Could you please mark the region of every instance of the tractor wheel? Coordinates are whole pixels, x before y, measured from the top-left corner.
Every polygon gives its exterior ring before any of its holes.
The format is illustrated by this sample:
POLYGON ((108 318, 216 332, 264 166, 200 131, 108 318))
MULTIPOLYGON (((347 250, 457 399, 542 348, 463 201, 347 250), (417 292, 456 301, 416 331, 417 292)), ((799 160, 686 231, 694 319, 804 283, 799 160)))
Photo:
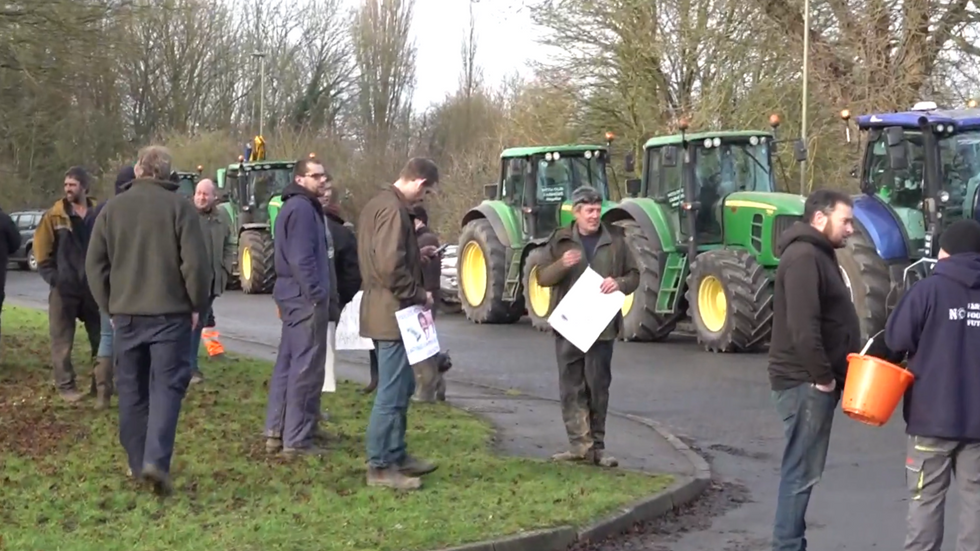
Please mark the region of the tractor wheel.
POLYGON ((273 239, 268 231, 246 230, 240 235, 239 244, 239 266, 241 286, 243 292, 247 294, 271 294, 275 280, 273 239))
POLYGON ((741 250, 723 249, 701 253, 694 260, 687 282, 688 287, 687 296, 690 317, 695 326, 698 340, 709 352, 751 352, 762 348, 770 339, 772 328, 772 306, 773 294, 771 281, 767 272, 748 252, 741 250))
POLYGON ((504 301, 504 294, 507 270, 506 259, 506 249, 496 235, 489 221, 485 219, 478 219, 470 222, 464 227, 459 240, 457 263, 458 282, 460 301, 467 318, 475 323, 504 324, 515 323, 523 314, 523 300, 520 298, 512 304, 504 301))
POLYGON ((544 247, 539 247, 532 250, 527 256, 522 274, 524 302, 533 327, 541 331, 552 329, 547 319, 553 309, 551 288, 542 286, 538 284, 537 274, 538 270, 550 261, 547 251, 544 247))
POLYGON ((625 220, 617 223, 624 230, 627 244, 639 269, 640 274, 639 285, 634 293, 627 296, 622 309, 623 321, 620 336, 624 341, 655 342, 664 340, 675 328, 676 323, 666 323, 668 317, 655 314, 661 280, 659 256, 661 249, 657 235, 647 236, 634 220, 625 220))
POLYGON ((866 340, 884 328, 887 318, 887 297, 891 287, 889 269, 886 263, 878 254, 874 246, 862 228, 856 227, 854 232, 847 240, 845 247, 837 250, 837 257, 845 283, 851 292, 851 297, 860 322, 862 341, 866 340))

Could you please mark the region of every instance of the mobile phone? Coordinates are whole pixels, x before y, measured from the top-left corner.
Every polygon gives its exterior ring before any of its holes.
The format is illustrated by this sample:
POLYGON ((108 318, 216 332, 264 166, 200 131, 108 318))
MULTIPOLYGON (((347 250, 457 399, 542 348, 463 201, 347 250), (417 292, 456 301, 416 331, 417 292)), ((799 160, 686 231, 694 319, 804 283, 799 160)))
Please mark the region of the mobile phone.
POLYGON ((435 254, 440 254, 444 252, 448 247, 450 243, 445 243, 436 249, 435 254))

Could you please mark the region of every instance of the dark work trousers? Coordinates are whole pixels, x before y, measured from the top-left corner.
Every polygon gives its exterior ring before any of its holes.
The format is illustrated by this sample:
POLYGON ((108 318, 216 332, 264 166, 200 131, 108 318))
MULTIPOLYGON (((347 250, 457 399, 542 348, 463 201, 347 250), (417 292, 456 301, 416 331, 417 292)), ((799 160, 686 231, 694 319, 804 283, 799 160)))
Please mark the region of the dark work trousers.
POLYGON ((572 452, 584 454, 594 449, 604 450, 605 427, 609 398, 609 389, 611 382, 611 364, 614 340, 596 341, 586 354, 574 345, 556 333, 556 351, 559 373, 559 386, 562 414, 572 452))
POLYGON ((265 434, 266 438, 281 438, 285 449, 307 448, 311 446, 315 428, 321 417, 320 403, 325 374, 325 366, 327 350, 327 331, 329 316, 329 307, 326 301, 316 307, 301 297, 286 300, 276 300, 282 320, 281 338, 277 358, 270 383, 265 434))
POLYGON ((980 443, 916 436, 908 436, 906 471, 910 495, 907 521, 908 527, 904 550, 909 551, 939 551, 943 543, 945 499, 954 475, 959 489, 960 505, 957 550, 974 550, 980 548, 980 443))
POLYGON ((181 405, 191 378, 189 355, 192 325, 191 313, 151 316, 113 315, 114 333, 115 377, 119 408, 120 441, 128 455, 129 465, 135 476, 142 472, 144 466, 151 465, 165 473, 169 473, 181 405))
POLYGON ((821 478, 825 466, 834 414, 841 395, 839 388, 827 393, 819 390, 812 383, 803 383, 795 387, 772 392, 777 412, 783 424, 786 441, 782 460, 773 536, 773 551, 803 551, 807 549, 805 516, 812 490, 821 478))
MULTIPOLYGON (((416 390, 414 396, 416 400, 428 402, 434 402, 437 398, 437 392, 440 387, 442 375, 439 371, 439 354, 412 365, 416 382, 416 390)), ((431 311, 434 323, 437 315, 434 307, 431 311)))
POLYGON ((81 297, 65 296, 56 289, 52 287, 49 294, 49 332, 51 340, 51 351, 55 385, 59 393, 76 389, 76 378, 71 359, 77 320, 83 322, 91 347, 91 355, 94 359, 97 353, 101 336, 101 318, 97 304, 86 289, 81 291, 81 297))

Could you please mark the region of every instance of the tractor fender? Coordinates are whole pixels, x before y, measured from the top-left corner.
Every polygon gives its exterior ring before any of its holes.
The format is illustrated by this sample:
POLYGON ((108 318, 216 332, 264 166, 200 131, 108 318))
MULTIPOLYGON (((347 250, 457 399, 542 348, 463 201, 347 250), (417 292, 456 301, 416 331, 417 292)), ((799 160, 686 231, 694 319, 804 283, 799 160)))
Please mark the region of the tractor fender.
POLYGON ((909 258, 908 241, 904 227, 893 210, 879 198, 866 195, 861 195, 854 198, 853 211, 854 219, 860 226, 871 240, 879 256, 887 262, 895 261, 909 258))
POLYGON ((633 220, 639 225, 645 235, 651 237, 656 236, 664 252, 674 252, 676 248, 670 227, 662 208, 650 199, 640 199, 622 201, 618 206, 607 211, 603 217, 603 222, 612 223, 624 220, 633 220))
POLYGON ((248 223, 242 225, 239 229, 239 233, 249 230, 260 230, 269 231, 270 229, 269 224, 261 223, 248 223))
POLYGON ((495 201, 487 201, 469 210, 463 217, 460 228, 464 227, 470 222, 477 219, 485 219, 489 221, 497 237, 505 247, 511 247, 522 242, 519 225, 513 212, 512 208, 501 202, 495 201))

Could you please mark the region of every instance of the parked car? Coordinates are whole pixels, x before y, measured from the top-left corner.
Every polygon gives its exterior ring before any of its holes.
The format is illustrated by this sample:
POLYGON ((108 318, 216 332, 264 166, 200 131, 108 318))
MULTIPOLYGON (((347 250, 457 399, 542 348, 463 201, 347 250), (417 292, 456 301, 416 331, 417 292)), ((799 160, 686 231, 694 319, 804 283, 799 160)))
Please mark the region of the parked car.
POLYGON ((30 211, 20 211, 9 214, 21 234, 21 246, 19 250, 9 258, 10 262, 17 263, 20 268, 37 272, 37 261, 34 255, 33 248, 33 243, 34 233, 39 224, 44 211, 42 210, 32 210, 30 211))
POLYGON ((441 270, 440 285, 442 293, 441 305, 439 306, 443 312, 450 313, 457 313, 461 311, 461 305, 458 292, 457 271, 456 267, 458 248, 456 245, 449 245, 443 253, 441 263, 441 270))

